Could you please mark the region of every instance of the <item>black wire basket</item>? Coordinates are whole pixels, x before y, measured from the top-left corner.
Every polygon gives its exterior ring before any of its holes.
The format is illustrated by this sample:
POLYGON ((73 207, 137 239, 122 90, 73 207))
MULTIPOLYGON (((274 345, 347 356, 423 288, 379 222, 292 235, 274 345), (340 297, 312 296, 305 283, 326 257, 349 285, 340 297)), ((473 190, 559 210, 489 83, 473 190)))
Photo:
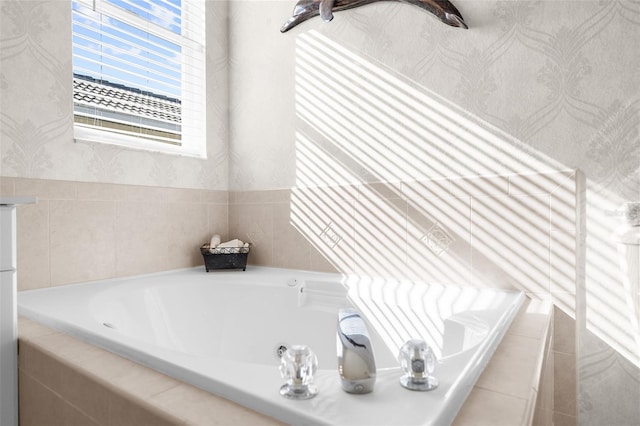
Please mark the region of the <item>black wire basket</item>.
POLYGON ((250 250, 250 246, 244 247, 230 247, 214 248, 212 253, 208 244, 204 244, 200 249, 202 255, 204 260, 206 272, 213 270, 234 269, 239 269, 246 270, 248 255, 250 250))

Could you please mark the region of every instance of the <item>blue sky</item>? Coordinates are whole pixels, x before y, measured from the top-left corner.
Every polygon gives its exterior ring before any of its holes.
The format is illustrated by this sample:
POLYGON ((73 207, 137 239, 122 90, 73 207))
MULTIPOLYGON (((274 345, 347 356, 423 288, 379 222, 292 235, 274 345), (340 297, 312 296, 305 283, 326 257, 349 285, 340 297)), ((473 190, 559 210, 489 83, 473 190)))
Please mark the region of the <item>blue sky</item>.
MULTIPOLYGON (((73 61, 74 73, 81 74, 177 98, 181 98, 181 69, 180 46, 148 32, 139 30, 115 18, 102 16, 84 5, 73 1, 73 61)), ((161 27, 177 34, 181 33, 180 0, 103 0, 144 18, 161 27)))

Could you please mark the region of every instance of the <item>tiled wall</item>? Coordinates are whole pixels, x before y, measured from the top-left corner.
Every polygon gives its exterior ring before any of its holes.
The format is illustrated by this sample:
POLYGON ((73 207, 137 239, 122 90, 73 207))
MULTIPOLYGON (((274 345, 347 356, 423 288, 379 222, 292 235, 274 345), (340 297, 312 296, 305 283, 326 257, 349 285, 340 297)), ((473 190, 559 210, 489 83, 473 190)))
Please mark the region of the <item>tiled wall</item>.
POLYGON ((552 356, 553 362, 551 369, 554 380, 553 424, 557 426, 572 425, 577 424, 577 396, 576 321, 556 306, 554 313, 554 339, 552 347, 553 352, 552 356))
POLYGON ((573 171, 536 174, 369 184, 333 187, 296 188, 289 190, 229 192, 229 235, 253 243, 250 263, 268 266, 347 272, 428 280, 446 283, 519 289, 543 297, 554 297, 560 306, 572 312, 575 296, 575 178, 573 171))
POLYGON ((227 191, 184 189, 1 177, 1 195, 28 195, 37 197, 37 204, 19 207, 17 212, 18 288, 23 290, 194 266, 202 264, 199 248, 215 232, 227 237, 227 191))
MULTIPOLYGON (((553 307, 550 308, 550 318, 549 329, 546 338, 544 349, 543 361, 541 366, 537 398, 536 407, 532 424, 535 426, 546 426, 553 425, 554 407, 554 401, 555 397, 554 392, 554 354, 553 347, 555 339, 554 332, 554 316, 553 307)), ((573 425, 578 423, 574 420, 573 425)))

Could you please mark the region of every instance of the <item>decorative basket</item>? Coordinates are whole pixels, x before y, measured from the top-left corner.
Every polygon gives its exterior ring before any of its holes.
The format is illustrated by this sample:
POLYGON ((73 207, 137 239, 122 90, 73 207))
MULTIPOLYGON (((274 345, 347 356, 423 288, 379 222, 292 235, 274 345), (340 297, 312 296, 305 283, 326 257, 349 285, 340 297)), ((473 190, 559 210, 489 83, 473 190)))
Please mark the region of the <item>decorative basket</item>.
POLYGON ((241 269, 245 272, 250 247, 233 247, 215 248, 213 253, 211 251, 209 245, 205 244, 200 249, 202 255, 204 260, 206 271, 228 269, 241 269))

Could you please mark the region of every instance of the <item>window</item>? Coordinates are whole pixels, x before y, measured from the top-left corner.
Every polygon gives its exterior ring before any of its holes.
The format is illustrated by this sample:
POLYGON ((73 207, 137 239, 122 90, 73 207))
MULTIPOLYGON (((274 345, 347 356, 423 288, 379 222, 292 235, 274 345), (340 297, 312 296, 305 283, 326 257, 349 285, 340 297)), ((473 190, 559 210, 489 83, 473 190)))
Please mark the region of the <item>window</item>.
POLYGON ((204 157, 206 153, 205 76, 205 46, 204 0, 72 0, 73 48, 74 128, 75 140, 107 143, 136 148, 204 157))

